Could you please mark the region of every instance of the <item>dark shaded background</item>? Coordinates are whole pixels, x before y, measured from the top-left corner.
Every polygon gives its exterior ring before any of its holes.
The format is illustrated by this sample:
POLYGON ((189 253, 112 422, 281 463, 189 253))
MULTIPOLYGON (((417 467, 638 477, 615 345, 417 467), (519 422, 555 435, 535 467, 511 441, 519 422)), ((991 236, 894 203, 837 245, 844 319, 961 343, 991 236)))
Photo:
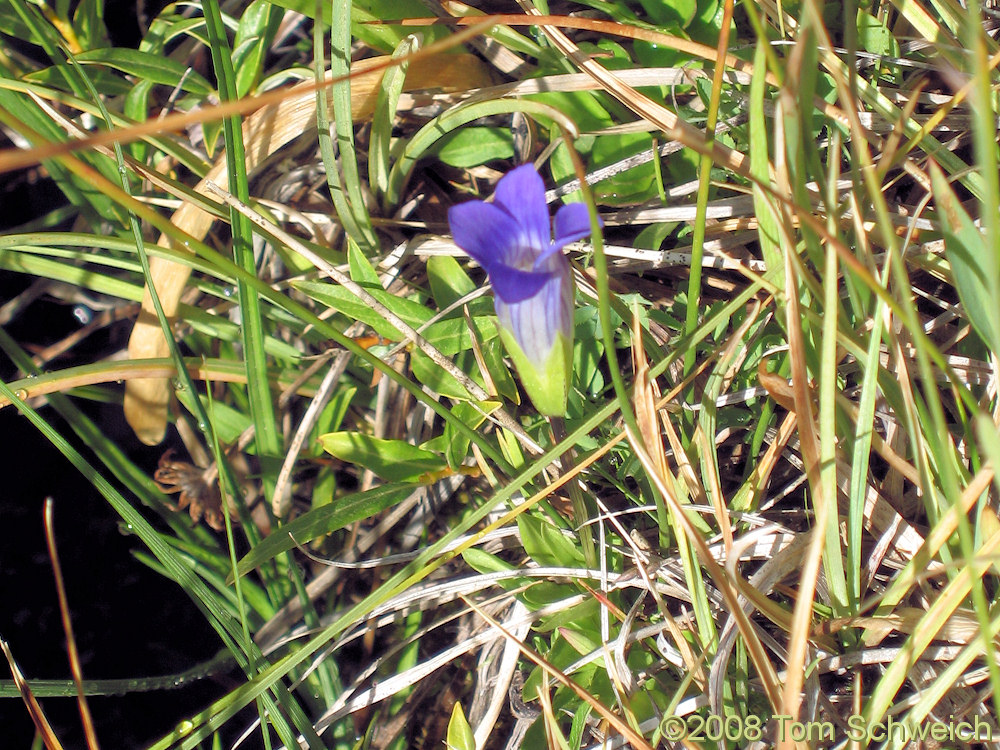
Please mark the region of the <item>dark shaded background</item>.
MULTIPOLYGON (((0 476, 7 478, 0 493, 0 634, 9 644, 24 674, 29 678, 68 678, 70 674, 51 565, 46 549, 42 515, 44 498, 53 496, 56 537, 72 614, 73 625, 85 677, 94 679, 148 676, 180 672, 212 656, 222 644, 181 589, 134 559, 130 550, 143 548, 139 540, 120 534, 117 514, 27 420, 8 407, 0 412, 0 476)), ((224 692, 209 680, 178 690, 89 699, 102 747, 142 747, 169 731, 178 722, 224 692)), ((29 748, 34 731, 25 707, 19 699, 0 700, 0 745, 5 748, 29 748)), ((85 747, 74 698, 41 700, 44 711, 66 749, 85 747)), ((98 420, 114 420, 113 406, 103 406, 96 415, 98 420)))
MULTIPOLYGON (((57 542, 85 677, 93 679, 162 675, 183 671, 214 655, 222 644, 182 589, 134 559, 131 551, 144 548, 138 539, 120 534, 117 513, 24 417, 10 407, 0 410, 0 632, 27 678, 68 678, 70 674, 51 565, 47 554, 43 526, 43 502, 48 495, 54 499, 57 542)), ((133 748, 145 746, 225 692, 225 687, 208 680, 176 690, 89 699, 99 740, 104 748, 133 748)), ((0 232, 64 205, 65 199, 39 167, 5 175, 0 180, 0 232)), ((58 340, 80 325, 67 305, 39 299, 5 328, 20 343, 48 344, 58 340)), ((77 404, 141 466, 152 473, 164 448, 147 448, 134 439, 123 420, 120 405, 77 404)), ((21 699, 0 699, 0 748, 29 748, 35 731, 21 699)), ((66 750, 86 747, 74 698, 41 700, 44 711, 66 750)), ((136 0, 108 0, 106 14, 113 45, 135 47, 139 40, 136 0)), ((130 322, 85 341, 73 356, 96 359, 121 346, 130 322)), ((0 271, 0 306, 27 287, 32 278, 0 271)), ((72 441, 72 434, 50 408, 42 407, 41 414, 72 441)), ((0 377, 7 381, 17 376, 13 365, 0 353, 0 377)), ((151 18, 165 3, 152 0, 141 8, 151 18)), ((0 36, 0 45, 17 45, 19 41, 0 36)), ((0 678, 9 679, 5 663, 0 659, 0 678)))

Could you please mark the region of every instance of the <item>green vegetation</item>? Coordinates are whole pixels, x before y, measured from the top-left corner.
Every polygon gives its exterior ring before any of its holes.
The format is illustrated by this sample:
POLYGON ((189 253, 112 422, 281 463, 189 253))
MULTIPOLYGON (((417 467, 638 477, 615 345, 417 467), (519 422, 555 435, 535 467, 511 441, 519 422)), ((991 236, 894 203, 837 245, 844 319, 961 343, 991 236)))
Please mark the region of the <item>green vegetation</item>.
MULTIPOLYGON (((239 685, 150 746, 157 749, 229 746, 244 731, 255 748, 587 748, 615 735, 637 748, 673 746, 685 728, 689 747, 822 746, 804 730, 829 727, 838 742, 901 748, 903 734, 879 738, 880 721, 931 731, 933 721, 987 723, 1000 738, 998 463, 1000 459, 1000 174, 997 150, 997 23, 992 4, 907 0, 735 4, 726 0, 531 2, 493 18, 460 2, 263 0, 172 4, 143 22, 137 49, 113 45, 106 0, 0 1, 0 173, 33 168, 60 189, 66 202, 0 235, 0 269, 108 303, 86 333, 138 316, 125 358, 95 354, 82 334, 60 343, 55 366, 0 328, 0 350, 14 379, 0 385, 0 408, 20 410, 107 500, 134 538, 136 558, 178 584, 218 634, 218 657, 172 678, 83 679, 85 695, 179 687, 213 673, 239 685), (466 200, 488 198, 505 172, 532 161, 545 181, 550 212, 575 200, 590 207, 594 236, 567 249, 575 280, 571 382, 565 416, 537 414, 512 366, 484 272, 451 242, 447 209, 466 200), (80 409, 86 399, 118 404, 141 441, 173 450, 150 477, 80 409)), ((76 696, 73 681, 31 681, 37 696, 76 696)), ((22 691, 7 679, 0 692, 12 706, 22 691)))

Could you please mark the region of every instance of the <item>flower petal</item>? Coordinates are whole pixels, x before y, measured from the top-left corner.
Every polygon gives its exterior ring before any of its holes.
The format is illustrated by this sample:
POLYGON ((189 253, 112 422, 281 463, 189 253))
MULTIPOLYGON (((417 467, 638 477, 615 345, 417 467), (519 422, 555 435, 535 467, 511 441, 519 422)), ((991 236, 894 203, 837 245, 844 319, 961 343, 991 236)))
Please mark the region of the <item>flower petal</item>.
POLYGON ((585 203, 571 203, 563 206, 557 211, 555 219, 555 237, 554 244, 560 247, 590 235, 591 227, 589 212, 585 203))
POLYGON ((573 288, 568 261, 563 256, 554 256, 560 269, 550 274, 533 274, 546 278, 545 282, 536 293, 517 302, 509 303, 498 293, 495 299, 495 306, 500 326, 511 332, 518 345, 532 365, 537 368, 543 367, 550 356, 552 348, 560 333, 564 341, 573 341, 573 302, 572 298, 573 288))
POLYGON ((500 264, 496 264, 489 271, 489 275, 496 297, 508 304, 514 304, 537 295, 542 288, 552 277, 552 273, 544 272, 526 271, 500 264))
POLYGON ((455 243, 489 272, 496 264, 509 264, 513 262, 520 229, 518 222, 507 212, 496 206, 480 201, 469 201, 450 208, 447 214, 455 243))
POLYGON ((555 239, 550 243, 549 247, 536 258, 533 266, 534 270, 539 271, 549 270, 549 262, 550 257, 561 253, 565 245, 592 234, 589 213, 584 203, 572 203, 561 207, 556 214, 555 223, 555 239))
POLYGON ((536 255, 542 252, 549 246, 551 238, 550 221, 545 196, 544 183, 532 164, 527 164, 516 168, 505 175, 498 183, 494 199, 494 203, 516 219, 521 231, 520 239, 523 251, 529 251, 534 254, 529 258, 519 258, 514 260, 533 262, 536 255))

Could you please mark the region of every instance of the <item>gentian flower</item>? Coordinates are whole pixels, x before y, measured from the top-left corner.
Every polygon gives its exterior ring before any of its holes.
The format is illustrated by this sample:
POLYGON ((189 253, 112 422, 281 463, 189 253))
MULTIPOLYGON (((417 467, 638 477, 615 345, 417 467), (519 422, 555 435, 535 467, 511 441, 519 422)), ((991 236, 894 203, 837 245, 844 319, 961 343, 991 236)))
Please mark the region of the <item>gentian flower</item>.
POLYGON ((500 336, 520 376, 524 388, 540 413, 550 416, 564 416, 571 377, 573 328, 573 280, 569 263, 561 251, 567 244, 591 234, 591 226, 586 205, 579 203, 564 205, 556 213, 553 239, 542 179, 531 164, 515 168, 499 181, 492 203, 472 200, 449 209, 449 221, 455 243, 484 268, 494 289, 500 336))

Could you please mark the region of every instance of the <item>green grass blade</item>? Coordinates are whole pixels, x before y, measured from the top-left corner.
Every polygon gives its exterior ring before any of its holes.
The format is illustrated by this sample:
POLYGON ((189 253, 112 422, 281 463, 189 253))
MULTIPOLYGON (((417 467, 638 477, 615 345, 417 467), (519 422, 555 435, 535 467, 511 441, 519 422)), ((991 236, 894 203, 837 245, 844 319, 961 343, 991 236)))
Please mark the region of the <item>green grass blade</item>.
MULTIPOLYGON (((369 184, 376 197, 380 199, 386 195, 389 185, 391 136, 398 102, 403 86, 408 66, 405 61, 396 66, 389 68, 384 74, 379 89, 373 117, 368 154, 369 170, 369 184)), ((393 58, 404 58, 419 47, 416 37, 407 37, 398 46, 393 54, 393 58)))

